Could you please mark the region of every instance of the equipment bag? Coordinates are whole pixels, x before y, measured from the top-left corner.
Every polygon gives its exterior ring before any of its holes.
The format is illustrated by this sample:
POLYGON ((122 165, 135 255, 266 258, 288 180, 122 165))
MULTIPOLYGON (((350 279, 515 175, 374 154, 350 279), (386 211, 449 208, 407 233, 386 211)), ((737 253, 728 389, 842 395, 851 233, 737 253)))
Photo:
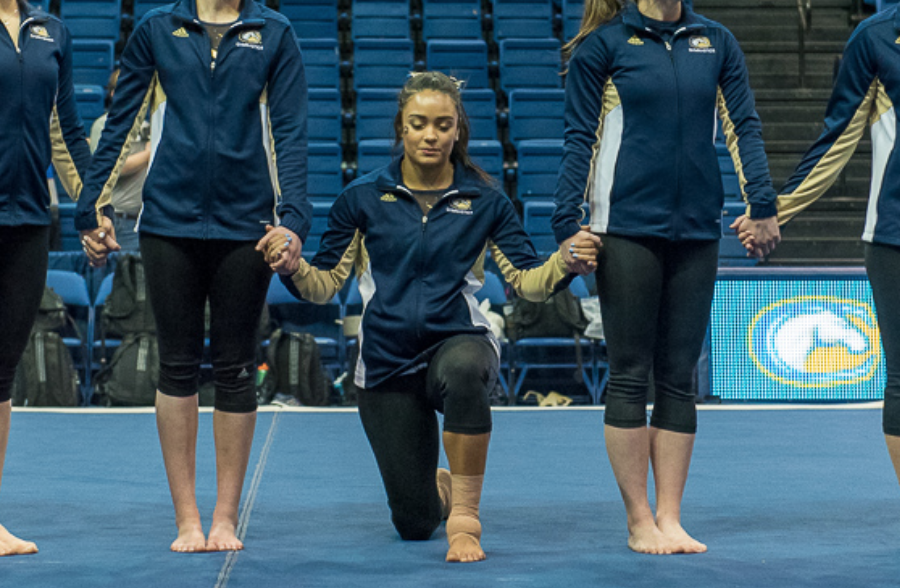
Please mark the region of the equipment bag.
POLYGON ((543 302, 532 302, 522 298, 515 299, 512 310, 507 316, 507 335, 512 342, 524 338, 539 337, 574 337, 582 335, 589 323, 583 312, 578 298, 567 289, 555 294, 543 302))
POLYGON ((159 357, 157 340, 154 335, 146 333, 127 334, 120 346, 113 355, 109 363, 95 377, 95 392, 101 404, 121 406, 154 406, 159 376, 159 357))
POLYGON ((278 328, 272 335, 268 351, 269 378, 274 376, 274 393, 288 394, 294 396, 304 406, 324 406, 330 403, 330 387, 321 363, 319 347, 311 333, 284 332, 278 328))
POLYGON ((119 258, 113 280, 112 288, 104 304, 101 320, 101 339, 105 340, 108 337, 124 337, 131 333, 156 333, 156 324, 147 295, 143 263, 140 258, 132 255, 126 255, 119 258))
POLYGON ((47 407, 52 406, 70 407, 78 405, 80 382, 69 350, 65 345, 61 336, 57 332, 36 330, 31 333, 30 338, 17 369, 12 395, 13 404, 19 406, 47 407))

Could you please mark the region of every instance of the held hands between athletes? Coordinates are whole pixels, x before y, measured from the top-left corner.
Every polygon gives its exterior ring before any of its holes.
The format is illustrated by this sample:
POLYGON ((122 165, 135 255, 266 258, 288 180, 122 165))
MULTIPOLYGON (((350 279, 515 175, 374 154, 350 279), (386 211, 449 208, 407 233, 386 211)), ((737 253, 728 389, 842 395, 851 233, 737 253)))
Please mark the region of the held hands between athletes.
MULTIPOLYGON (((298 268, 302 250, 302 242, 295 233, 283 227, 277 228, 267 224, 266 229, 267 234, 257 243, 255 249, 264 253, 266 261, 274 272, 290 275, 296 272, 298 268)), ((111 219, 103 217, 100 226, 93 230, 80 232, 83 249, 92 267, 101 267, 106 264, 109 253, 122 250, 116 239, 115 231, 111 219)))
MULTIPOLYGON (((570 272, 585 275, 594 271, 596 267, 597 256, 602 245, 601 238, 589 232, 589 227, 583 226, 581 231, 565 241, 560 246, 561 254, 570 272)), ((289 245, 300 242, 295 236, 289 238, 285 233, 284 229, 266 226, 267 234, 257 246, 258 251, 267 246, 266 259, 274 271, 282 275, 291 275, 299 269, 299 247, 295 261, 287 261, 282 254, 289 245)))

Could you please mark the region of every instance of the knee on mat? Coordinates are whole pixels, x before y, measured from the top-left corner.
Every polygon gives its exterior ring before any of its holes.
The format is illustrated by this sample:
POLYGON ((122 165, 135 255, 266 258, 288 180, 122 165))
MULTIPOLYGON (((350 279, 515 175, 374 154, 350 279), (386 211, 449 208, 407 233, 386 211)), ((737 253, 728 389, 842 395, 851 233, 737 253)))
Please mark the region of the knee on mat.
POLYGON ((429 540, 440 523, 439 518, 433 521, 429 521, 421 518, 392 516, 392 521, 397 532, 404 541, 422 541, 429 540))

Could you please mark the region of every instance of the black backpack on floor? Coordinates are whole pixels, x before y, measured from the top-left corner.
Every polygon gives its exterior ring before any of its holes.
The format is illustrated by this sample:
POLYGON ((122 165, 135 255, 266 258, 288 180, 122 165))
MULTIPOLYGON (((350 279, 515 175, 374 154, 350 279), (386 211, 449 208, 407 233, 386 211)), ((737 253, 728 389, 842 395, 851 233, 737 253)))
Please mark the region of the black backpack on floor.
POLYGON ((287 394, 295 397, 303 406, 324 406, 329 404, 331 388, 321 363, 320 352, 314 336, 308 333, 284 332, 278 328, 272 335, 268 351, 268 363, 270 370, 268 377, 274 379, 273 393, 287 394))
POLYGON ((126 335, 121 344, 114 353, 108 364, 95 377, 95 394, 99 403, 110 406, 154 406, 159 376, 159 354, 156 336, 146 333, 131 333, 126 335))

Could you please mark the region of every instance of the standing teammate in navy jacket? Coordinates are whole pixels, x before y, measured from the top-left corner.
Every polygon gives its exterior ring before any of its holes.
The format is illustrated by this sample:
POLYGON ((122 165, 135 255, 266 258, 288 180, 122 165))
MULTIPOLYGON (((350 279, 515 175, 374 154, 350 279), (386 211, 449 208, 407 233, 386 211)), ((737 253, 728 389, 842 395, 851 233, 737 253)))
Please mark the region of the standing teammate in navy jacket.
POLYGON ((298 43, 288 19, 252 0, 185 0, 150 11, 136 28, 124 52, 116 94, 75 217, 93 264, 103 264, 107 253, 116 247, 110 218, 110 195, 134 137, 149 112, 151 116, 152 156, 143 191, 143 207, 138 223, 149 296, 157 322, 161 370, 156 405, 159 432, 179 533, 171 548, 176 551, 233 550, 244 546, 235 533, 239 503, 256 421, 255 370, 256 331, 273 268, 295 267, 309 227, 311 208, 306 199, 306 82, 298 43), (218 497, 208 540, 204 536, 195 495, 195 452, 198 418, 197 395, 204 340, 204 304, 210 303, 210 340, 216 393, 214 423, 217 464, 218 497), (276 234, 287 239, 286 247, 267 263, 262 251, 276 234), (265 226, 281 220, 278 230, 266 236, 265 226))
POLYGON ((571 54, 566 82, 566 121, 564 157, 559 176, 553 227, 564 256, 579 230, 582 200, 589 200, 591 229, 604 241, 598 261, 597 282, 609 355, 610 377, 606 395, 605 432, 607 451, 626 506, 630 548, 645 553, 703 552, 707 547, 689 536, 680 525, 680 509, 697 427, 692 378, 708 322, 716 274, 723 193, 714 144, 716 111, 720 117, 748 209, 748 227, 767 248, 777 241, 774 198, 748 78, 739 44, 724 27, 694 13, 679 0, 639 0, 637 4, 608 0, 587 0, 581 30, 566 49, 571 54), (656 517, 647 497, 648 464, 652 464, 656 485, 656 517), (645 408, 653 374, 655 405, 648 430, 645 408))
MULTIPOLYGON (((469 562, 483 560, 479 506, 492 424, 489 398, 498 378, 499 347, 473 295, 484 283, 483 259, 488 248, 507 279, 523 297, 542 300, 564 284, 568 269, 557 252, 544 264, 536 255, 510 201, 467 156, 469 129, 459 91, 451 78, 437 71, 412 76, 401 91, 394 126, 396 140, 405 150, 402 158, 351 183, 335 201, 321 247, 310 265, 304 262, 288 283, 296 295, 321 304, 334 298, 355 265, 364 307, 359 335, 360 352, 356 370, 360 417, 381 472, 395 528, 404 540, 427 540, 445 517, 449 546, 446 561, 469 562), (444 413, 443 442, 451 470, 437 472, 440 443, 435 409, 444 413)), ((581 240, 575 250, 587 263, 596 259, 596 236, 581 240)))
MULTIPOLYGON (((779 222, 785 223, 822 196, 833 184, 852 155, 868 126, 872 143, 872 178, 865 224, 862 239, 865 244, 865 262, 877 311, 877 319, 886 360, 887 378, 884 394, 883 431, 895 471, 900 480, 900 294, 900 159, 897 155, 898 120, 895 105, 900 102, 900 46, 900 9, 894 7, 876 14, 860 24, 847 43, 838 75, 825 115, 825 128, 816 142, 811 146, 782 190, 777 201, 779 222)), ((741 235, 745 243, 755 244, 753 236, 748 233, 741 235)))
MULTIPOLYGON (((84 130, 76 109, 72 76, 72 45, 68 30, 60 21, 23 1, 0 0, 0 20, 3 24, 0 42, 0 251, 0 427, 0 475, 1 479, 9 430, 11 406, 10 396, 16 368, 25 347, 39 306, 47 272, 50 216, 50 199, 45 173, 52 160, 61 183, 73 199, 78 197, 90 156, 84 130)), ((0 525, 0 556, 37 552, 36 544, 18 539, 0 525)))

